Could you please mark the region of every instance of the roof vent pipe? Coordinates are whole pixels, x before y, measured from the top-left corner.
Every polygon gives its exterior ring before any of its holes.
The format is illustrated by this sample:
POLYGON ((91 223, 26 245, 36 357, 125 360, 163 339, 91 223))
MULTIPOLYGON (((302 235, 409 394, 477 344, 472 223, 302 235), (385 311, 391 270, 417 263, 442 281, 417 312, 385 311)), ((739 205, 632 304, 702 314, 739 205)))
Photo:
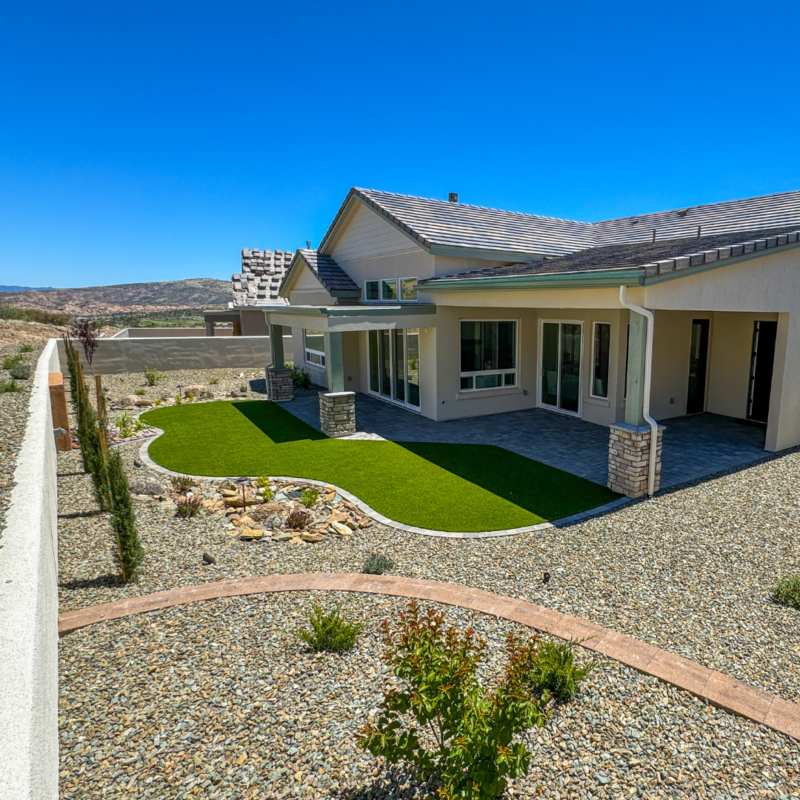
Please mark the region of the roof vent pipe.
POLYGON ((649 310, 634 304, 627 299, 625 285, 620 285, 620 300, 621 304, 636 313, 643 315, 647 321, 644 382, 643 391, 642 415, 651 428, 648 480, 648 495, 652 497, 654 493, 658 437, 658 423, 649 415, 650 403, 650 393, 652 370, 653 336, 654 318, 653 312, 649 310))
POLYGON ((448 202, 453 203, 458 203, 458 197, 459 199, 458 193, 452 192, 451 191, 448 195, 448 202))
POLYGON ((311 247, 312 243, 310 240, 306 240, 306 249, 312 249, 311 247))

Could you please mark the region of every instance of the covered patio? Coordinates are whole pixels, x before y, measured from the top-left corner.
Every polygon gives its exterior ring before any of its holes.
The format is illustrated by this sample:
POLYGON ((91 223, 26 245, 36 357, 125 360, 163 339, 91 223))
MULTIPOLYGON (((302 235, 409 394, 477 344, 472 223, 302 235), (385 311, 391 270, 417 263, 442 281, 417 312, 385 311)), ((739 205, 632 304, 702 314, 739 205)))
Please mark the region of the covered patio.
MULTIPOLYGON (((358 393, 356 399, 357 438, 372 437, 401 442, 433 442, 495 445, 605 486, 608 478, 608 430, 599 425, 540 409, 532 409, 479 417, 437 422, 389 403, 358 393)), ((764 451, 765 427, 715 414, 704 413, 666 420, 668 435, 664 438, 662 458, 661 488, 667 488, 756 462, 768 456, 764 451)), ((320 431, 319 403, 315 396, 296 399, 283 405, 285 409, 320 431)))

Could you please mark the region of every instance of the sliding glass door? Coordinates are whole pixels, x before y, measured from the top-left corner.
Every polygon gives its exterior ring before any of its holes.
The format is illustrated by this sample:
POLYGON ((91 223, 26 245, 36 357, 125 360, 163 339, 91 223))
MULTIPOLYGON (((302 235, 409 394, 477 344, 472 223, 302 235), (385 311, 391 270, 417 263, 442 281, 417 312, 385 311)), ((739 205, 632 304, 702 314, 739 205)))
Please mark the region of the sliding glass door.
POLYGON ((414 409, 419 409, 420 403, 419 372, 419 330, 415 329, 369 330, 368 337, 369 389, 370 393, 414 409))
POLYGON ((540 405, 576 415, 580 415, 581 405, 581 366, 582 344, 582 324, 577 322, 553 322, 542 322, 541 334, 540 369, 540 405))

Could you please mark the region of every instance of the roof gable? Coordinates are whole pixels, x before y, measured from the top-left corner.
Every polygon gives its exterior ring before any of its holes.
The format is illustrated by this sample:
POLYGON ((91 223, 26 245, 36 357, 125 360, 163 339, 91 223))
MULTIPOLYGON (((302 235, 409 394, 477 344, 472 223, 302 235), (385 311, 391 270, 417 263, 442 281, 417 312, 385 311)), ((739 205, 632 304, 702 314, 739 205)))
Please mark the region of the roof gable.
POLYGON ((324 255, 315 250, 298 249, 280 286, 280 296, 285 299, 295 277, 301 269, 306 268, 333 297, 360 297, 361 293, 360 288, 346 272, 329 256, 324 255))

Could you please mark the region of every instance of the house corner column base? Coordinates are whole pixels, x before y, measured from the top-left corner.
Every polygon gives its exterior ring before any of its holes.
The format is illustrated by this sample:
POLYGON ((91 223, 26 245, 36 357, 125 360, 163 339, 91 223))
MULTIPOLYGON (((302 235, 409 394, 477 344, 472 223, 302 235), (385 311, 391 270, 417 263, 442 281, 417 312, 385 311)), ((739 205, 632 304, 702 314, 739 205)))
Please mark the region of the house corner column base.
POLYGON ((319 392, 320 425, 322 433, 332 438, 344 436, 356 433, 355 392, 319 392))
MULTIPOLYGON (((635 499, 647 495, 649 468, 651 431, 649 426, 638 427, 622 423, 617 423, 609 426, 608 477, 607 487, 613 491, 635 499)), ((656 465, 656 473, 654 492, 658 491, 660 487, 661 459, 664 426, 659 425, 658 430, 656 465)))
POLYGON ((293 392, 292 373, 290 368, 274 368, 268 367, 265 369, 267 388, 267 395, 268 399, 274 402, 290 402, 293 398, 293 392))

